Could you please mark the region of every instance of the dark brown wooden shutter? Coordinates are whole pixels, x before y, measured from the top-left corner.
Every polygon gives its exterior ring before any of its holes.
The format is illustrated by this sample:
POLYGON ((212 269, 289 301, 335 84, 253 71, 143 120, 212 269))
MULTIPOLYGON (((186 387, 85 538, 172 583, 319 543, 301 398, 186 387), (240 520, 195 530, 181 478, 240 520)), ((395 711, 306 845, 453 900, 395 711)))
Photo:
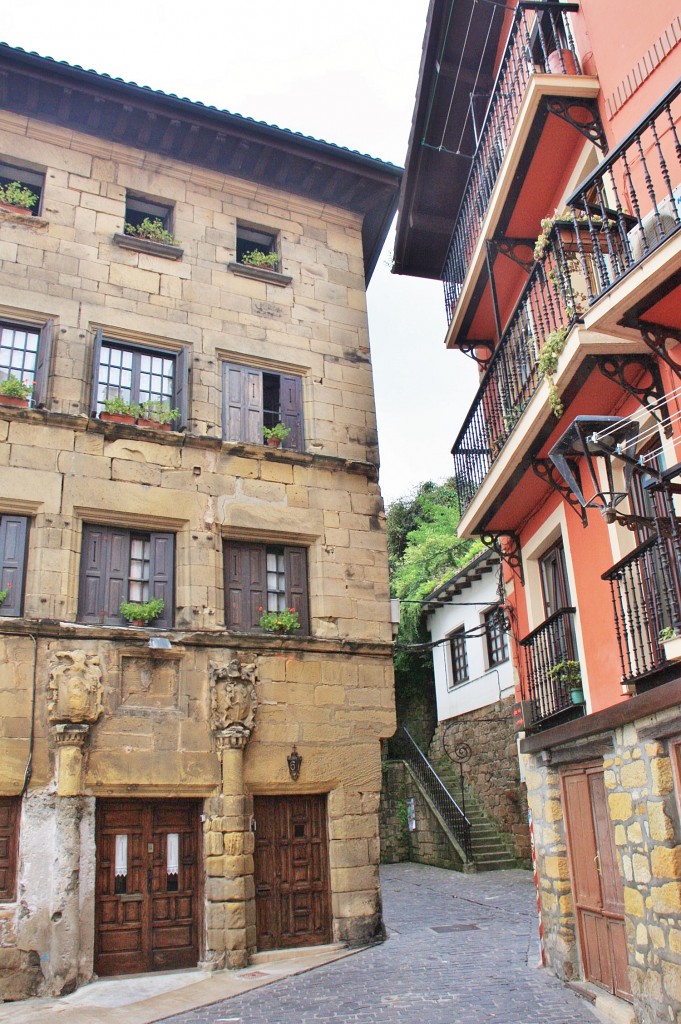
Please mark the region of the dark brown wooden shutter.
POLYGON ((97 329, 94 336, 92 355, 91 376, 91 416, 97 416, 98 392, 99 375, 102 341, 102 329, 97 329))
POLYGON ((16 897, 16 870, 20 809, 20 797, 0 797, 0 901, 14 901, 16 897))
POLYGON ((223 432, 226 440, 258 444, 263 444, 262 426, 263 417, 262 373, 254 369, 234 364, 225 364, 224 375, 223 422, 223 432))
POLYGON ((123 624, 119 609, 121 601, 127 600, 130 557, 130 535, 128 531, 85 523, 83 528, 78 619, 83 622, 93 624, 123 624))
POLYGON ((303 434, 302 401, 302 385, 301 378, 296 376, 282 375, 280 381, 280 393, 281 417, 283 424, 291 428, 291 432, 283 442, 282 447, 292 450, 302 451, 304 447, 303 434))
POLYGON ((151 533, 150 538, 150 597, 163 599, 165 605, 163 613, 151 624, 158 628, 171 628, 174 618, 174 590, 173 586, 174 576, 174 535, 169 533, 151 533))
POLYGON ((24 582, 27 548, 26 542, 27 538, 28 520, 24 516, 2 515, 0 519, 0 590, 8 589, 8 595, 0 607, 0 616, 18 616, 22 615, 24 582))
POLYGON ((190 350, 188 346, 184 346, 177 356, 175 362, 175 405, 179 410, 179 419, 173 423, 173 429, 179 430, 187 426, 189 414, 189 372, 190 350))
POLYGON ((53 339, 54 320, 50 319, 44 325, 41 330, 37 356, 32 402, 33 406, 41 408, 45 406, 47 400, 47 396, 53 339))
POLYGON ((263 545, 253 545, 235 542, 226 542, 224 552, 225 599, 225 623, 228 629, 247 630, 258 628, 261 613, 259 608, 266 606, 266 572, 265 549, 263 545))
POLYGON ((104 622, 108 624, 123 624, 124 621, 119 610, 121 602, 128 600, 129 588, 130 558, 130 531, 114 528, 107 529, 107 553, 104 582, 104 601, 105 615, 104 622))
POLYGON ((302 634, 309 634, 310 630, 309 623, 307 565, 307 553, 304 548, 294 547, 288 547, 284 548, 285 558, 286 596, 288 607, 297 610, 300 620, 302 634))

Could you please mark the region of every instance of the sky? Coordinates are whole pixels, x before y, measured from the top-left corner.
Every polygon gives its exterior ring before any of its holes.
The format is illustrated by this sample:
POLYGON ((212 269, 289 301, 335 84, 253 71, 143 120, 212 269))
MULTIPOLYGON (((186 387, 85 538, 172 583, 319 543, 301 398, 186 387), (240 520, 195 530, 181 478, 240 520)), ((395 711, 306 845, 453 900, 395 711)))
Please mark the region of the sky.
MULTIPOLYGON (((404 166, 429 0, 345 0, 341 5, 324 0, 251 0, 245 3, 234 0, 119 0, 114 4, 93 4, 91 0, 33 0, 26 6, 5 4, 0 27, 0 38, 8 44, 277 125, 404 166)), ((451 448, 478 384, 474 362, 458 353, 446 352, 443 341, 446 328, 442 284, 391 275, 392 231, 368 288, 368 306, 381 461, 380 483, 386 504, 406 495, 424 480, 441 480, 452 473, 451 448)))

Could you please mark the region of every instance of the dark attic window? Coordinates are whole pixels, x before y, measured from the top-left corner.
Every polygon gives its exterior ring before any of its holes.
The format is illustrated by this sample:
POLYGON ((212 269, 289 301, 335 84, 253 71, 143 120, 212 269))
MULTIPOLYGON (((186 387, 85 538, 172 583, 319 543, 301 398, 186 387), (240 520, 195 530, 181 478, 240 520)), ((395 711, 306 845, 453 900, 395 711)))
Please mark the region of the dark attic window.
POLYGON ((30 190, 37 199, 29 208, 32 216, 39 216, 41 208, 42 194, 44 186, 44 177, 43 173, 8 163, 0 162, 0 185, 4 188, 17 182, 22 188, 30 190))
POLYGON ((146 218, 155 221, 160 220, 162 228, 167 231, 172 231, 171 217, 172 213, 172 206, 152 201, 143 197, 128 195, 126 199, 126 205, 125 222, 135 228, 139 227, 146 218))
POLYGON ((264 254, 277 253, 276 240, 276 235, 254 228, 243 225, 237 224, 236 253, 237 262, 242 263, 244 254, 256 250, 258 250, 264 254))

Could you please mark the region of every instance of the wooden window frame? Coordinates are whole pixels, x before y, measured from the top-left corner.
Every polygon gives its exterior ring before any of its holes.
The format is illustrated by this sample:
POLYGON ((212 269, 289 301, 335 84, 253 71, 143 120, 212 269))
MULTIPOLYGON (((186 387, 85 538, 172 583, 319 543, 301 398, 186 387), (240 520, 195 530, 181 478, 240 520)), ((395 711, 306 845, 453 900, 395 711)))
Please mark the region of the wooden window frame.
POLYGON ((264 633, 259 625, 260 609, 267 610, 267 575, 266 562, 268 553, 283 554, 285 559, 285 607, 296 609, 302 626, 296 635, 310 635, 308 584, 308 566, 307 549, 301 546, 270 542, 250 542, 234 541, 227 539, 224 544, 224 564, 225 626, 229 630, 257 633, 264 633))
POLYGON ((29 188, 38 195, 38 202, 28 211, 32 217, 41 217, 45 180, 45 173, 17 164, 0 161, 0 184, 5 185, 17 181, 22 185, 29 188))
POLYGON ((452 690, 457 686, 469 681, 470 675, 466 643, 465 627, 461 626, 448 635, 451 670, 451 684, 447 689, 452 690))
POLYGON ((2 513, 0 517, 0 590, 8 589, 8 595, 0 607, 0 617, 19 617, 23 614, 28 546, 29 520, 26 516, 2 513), (6 550, 11 545, 11 551, 6 550))
POLYGON ((174 587, 176 544, 176 534, 165 531, 146 531, 134 528, 122 528, 84 522, 79 575, 79 591, 77 620, 86 624, 122 626, 128 625, 118 610, 121 601, 129 601, 129 585, 131 578, 131 541, 135 538, 150 539, 152 547, 149 588, 149 597, 162 597, 165 603, 164 611, 153 623, 154 628, 172 628, 174 621, 174 587), (88 611, 87 604, 94 596, 97 611, 88 611), (165 549, 165 563, 160 562, 159 550, 165 549), (115 558, 120 558, 121 564, 114 570, 115 558))
POLYGON ((4 854, 0 859, 0 903, 9 903, 16 902, 18 855, 21 805, 21 797, 0 797, 0 854, 4 854))
POLYGON ((561 536, 537 558, 544 610, 546 620, 557 612, 565 608, 571 607, 571 602, 564 545, 561 536), (553 595, 547 593, 547 571, 550 565, 559 568, 558 591, 558 607, 551 607, 553 595))
POLYGON ((145 355, 173 360, 173 392, 169 400, 170 408, 179 408, 179 417, 173 424, 173 428, 178 431, 188 423, 188 403, 189 346, 184 346, 179 350, 164 349, 147 344, 142 341, 128 341, 105 335, 100 327, 95 333, 92 356, 91 391, 91 416, 96 417, 103 407, 103 400, 99 396, 102 347, 109 347, 133 354, 133 378, 130 399, 131 403, 139 403, 139 359, 145 355))
POLYGON ((273 426, 278 421, 290 427, 291 431, 281 444, 282 450, 305 451, 303 409, 302 376, 273 369, 234 363, 224 361, 223 366, 223 440, 232 443, 237 442, 264 445, 263 426, 273 426), (265 409, 266 392, 277 378, 279 390, 278 409, 265 409))
POLYGON ((492 668, 502 664, 509 659, 509 647, 506 634, 500 623, 500 607, 496 604, 483 613, 485 632, 488 667, 492 668))

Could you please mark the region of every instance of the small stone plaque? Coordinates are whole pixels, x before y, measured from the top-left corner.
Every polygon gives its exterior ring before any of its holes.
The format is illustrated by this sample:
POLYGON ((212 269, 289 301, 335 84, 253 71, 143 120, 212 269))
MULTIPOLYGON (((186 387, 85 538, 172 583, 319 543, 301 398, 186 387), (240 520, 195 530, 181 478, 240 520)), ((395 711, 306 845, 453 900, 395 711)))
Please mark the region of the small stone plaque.
POLYGON ((179 659, 138 656, 123 656, 121 673, 122 679, 122 703, 129 707, 160 708, 174 708, 178 707, 179 681, 179 659))

